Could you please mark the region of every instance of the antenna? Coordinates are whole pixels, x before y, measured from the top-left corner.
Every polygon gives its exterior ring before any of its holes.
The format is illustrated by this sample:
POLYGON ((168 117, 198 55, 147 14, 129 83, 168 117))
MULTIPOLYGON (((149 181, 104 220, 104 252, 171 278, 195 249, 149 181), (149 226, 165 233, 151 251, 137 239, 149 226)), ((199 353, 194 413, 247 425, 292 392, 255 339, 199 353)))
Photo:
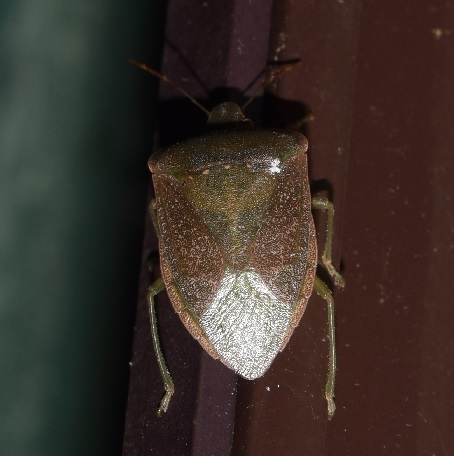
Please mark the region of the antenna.
POLYGON ((194 98, 190 95, 178 84, 166 76, 142 63, 131 59, 129 62, 134 65, 142 69, 155 76, 164 82, 168 83, 169 85, 173 87, 181 93, 200 109, 209 117, 210 111, 203 106, 194 98))
MULTIPOLYGON (((190 95, 177 83, 165 75, 151 68, 146 65, 135 60, 132 59, 128 62, 144 70, 168 84, 180 92, 209 117, 211 112, 198 102, 195 98, 190 95)), ((243 113, 246 108, 257 96, 265 87, 269 85, 284 73, 293 69, 302 62, 298 59, 281 64, 284 65, 272 74, 261 83, 253 95, 245 102, 241 108, 243 113)), ((281 63, 277 62, 273 62, 272 65, 280 65, 281 63)))
MULTIPOLYGON (((292 70, 301 63, 301 60, 297 59, 292 61, 284 63, 282 67, 273 73, 266 79, 261 83, 253 95, 241 106, 241 110, 244 112, 245 108, 252 102, 263 89, 270 84, 275 80, 282 74, 288 71, 292 70)), ((279 65, 279 62, 273 62, 272 65, 279 65)))

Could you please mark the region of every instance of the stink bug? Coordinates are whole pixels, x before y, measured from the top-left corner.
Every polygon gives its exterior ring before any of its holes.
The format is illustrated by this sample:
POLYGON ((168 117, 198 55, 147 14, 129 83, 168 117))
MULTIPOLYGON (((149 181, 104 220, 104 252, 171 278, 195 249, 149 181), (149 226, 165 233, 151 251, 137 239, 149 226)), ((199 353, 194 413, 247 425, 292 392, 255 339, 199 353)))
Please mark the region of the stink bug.
MULTIPOLYGON (((208 115, 208 124, 215 127, 206 135, 187 140, 154 153, 148 162, 156 195, 150 206, 150 212, 158 236, 162 276, 149 287, 148 296, 152 338, 165 389, 157 414, 167 411, 174 386, 160 347, 153 298, 165 288, 175 310, 190 333, 214 359, 218 359, 245 379, 256 379, 265 373, 278 353, 283 350, 302 316, 313 290, 326 300, 328 310, 329 352, 329 367, 325 394, 328 404, 328 418, 334 415, 335 347, 334 306, 331 290, 316 276, 317 246, 311 208, 327 211, 327 232, 322 262, 337 286, 344 287, 344 280, 332 265, 331 250, 334 211, 332 203, 325 198, 311 198, 307 168, 307 139, 296 131, 272 129, 254 129, 251 121, 245 118, 242 108, 233 103, 222 103, 209 112, 169 78, 137 62, 132 62, 179 90, 208 115)), ((260 88, 269 83, 293 65, 287 65, 269 77, 260 88)))

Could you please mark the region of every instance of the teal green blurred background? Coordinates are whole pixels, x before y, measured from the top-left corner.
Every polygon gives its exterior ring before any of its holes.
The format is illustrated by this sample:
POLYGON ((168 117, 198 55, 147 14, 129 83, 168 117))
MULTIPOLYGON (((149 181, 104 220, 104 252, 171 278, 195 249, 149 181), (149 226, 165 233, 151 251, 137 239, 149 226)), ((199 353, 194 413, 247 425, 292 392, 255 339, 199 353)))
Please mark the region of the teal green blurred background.
POLYGON ((128 63, 130 57, 155 66, 159 64, 165 10, 162 1, 110 2, 103 0, 3 0, 0 5, 0 454, 5 456, 100 455, 120 454, 136 299, 146 198, 149 182, 146 160, 151 150, 156 82, 128 63))

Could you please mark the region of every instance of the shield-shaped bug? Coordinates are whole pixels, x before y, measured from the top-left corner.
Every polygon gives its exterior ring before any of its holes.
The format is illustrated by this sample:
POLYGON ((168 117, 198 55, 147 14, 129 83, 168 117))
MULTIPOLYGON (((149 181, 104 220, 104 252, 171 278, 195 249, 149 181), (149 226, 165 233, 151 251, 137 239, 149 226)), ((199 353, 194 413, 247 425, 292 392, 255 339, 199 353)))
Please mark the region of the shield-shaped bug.
MULTIPOLYGON (((322 262, 337 286, 344 287, 344 280, 331 263, 331 247, 334 208, 327 198, 311 198, 307 168, 307 140, 300 132, 275 129, 255 129, 243 113, 243 109, 233 103, 222 103, 209 112, 170 79, 142 64, 133 63, 171 84, 208 114, 208 124, 215 127, 206 135, 187 140, 156 152, 149 161, 155 193, 150 210, 159 241, 162 277, 149 287, 148 298, 153 343, 165 388, 165 393, 158 409, 158 414, 167 410, 174 386, 160 347, 154 307, 154 296, 166 288, 173 306, 187 329, 210 355, 247 379, 256 379, 265 373, 278 353, 283 350, 302 316, 309 298, 314 290, 326 300, 328 312, 329 352, 329 368, 325 392, 329 419, 334 415, 335 346, 334 305, 332 295, 327 285, 316 276, 317 246, 311 209, 319 209, 327 211, 327 232, 322 262)), ((287 65, 269 77, 261 87, 269 83, 293 65, 287 65)))

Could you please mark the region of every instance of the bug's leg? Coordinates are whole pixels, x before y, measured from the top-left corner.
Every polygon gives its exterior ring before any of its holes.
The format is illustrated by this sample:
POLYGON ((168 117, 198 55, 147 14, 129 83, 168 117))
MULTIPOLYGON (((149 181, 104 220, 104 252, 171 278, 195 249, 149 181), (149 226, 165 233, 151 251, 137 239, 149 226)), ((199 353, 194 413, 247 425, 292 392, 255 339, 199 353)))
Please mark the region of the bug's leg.
POLYGON ((154 298, 157 294, 165 289, 163 278, 159 278, 149 287, 147 296, 149 307, 149 312, 153 345, 162 378, 164 383, 165 393, 160 403, 157 413, 159 417, 162 412, 166 412, 171 398, 174 392, 174 385, 166 364, 161 348, 158 335, 156 316, 154 305, 154 298))
POLYGON ((334 301, 331 292, 328 287, 320 278, 316 277, 314 283, 314 291, 324 299, 327 303, 328 325, 329 347, 329 361, 327 381, 325 389, 325 395, 328 406, 328 418, 330 419, 333 417, 335 410, 334 396, 335 380, 336 358, 335 339, 334 308, 334 301))
MULTIPOLYGON (((156 208, 156 199, 153 198, 150 203, 148 207, 148 211, 152 221, 155 232, 159 240, 160 234, 157 215, 156 208)), ((150 254, 147 260, 148 271, 151 273, 155 268, 155 266, 159 260, 157 258, 157 253, 155 252, 150 254)))
POLYGON ((326 197, 313 197, 311 203, 313 209, 323 210, 327 211, 327 225, 325 245, 322 257, 323 264, 332 278, 334 279, 335 285, 341 288, 345 287, 345 281, 341 274, 337 271, 332 263, 331 253, 333 229, 334 206, 326 197))
POLYGON ((294 130, 296 131, 300 131, 306 123, 312 122, 314 119, 314 115, 311 111, 305 114, 305 115, 291 123, 286 126, 286 129, 294 130))
POLYGON ((150 203, 148 210, 151 217, 154 228, 159 239, 160 236, 160 232, 158 222, 156 207, 156 200, 157 199, 153 198, 150 203))

